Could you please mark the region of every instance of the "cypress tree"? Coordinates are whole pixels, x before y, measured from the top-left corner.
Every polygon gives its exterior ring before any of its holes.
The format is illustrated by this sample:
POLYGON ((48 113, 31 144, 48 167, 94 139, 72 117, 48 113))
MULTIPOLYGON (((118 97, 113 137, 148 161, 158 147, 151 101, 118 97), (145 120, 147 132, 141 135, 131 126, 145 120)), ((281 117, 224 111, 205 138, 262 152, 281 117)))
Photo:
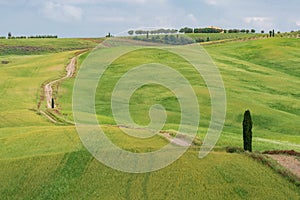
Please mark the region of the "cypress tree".
POLYGON ((54 102, 54 99, 52 98, 51 106, 53 110, 55 106, 54 102))
POLYGON ((247 151, 252 152, 252 122, 251 115, 249 110, 248 110, 244 112, 243 129, 243 136, 244 146, 244 150, 247 151))

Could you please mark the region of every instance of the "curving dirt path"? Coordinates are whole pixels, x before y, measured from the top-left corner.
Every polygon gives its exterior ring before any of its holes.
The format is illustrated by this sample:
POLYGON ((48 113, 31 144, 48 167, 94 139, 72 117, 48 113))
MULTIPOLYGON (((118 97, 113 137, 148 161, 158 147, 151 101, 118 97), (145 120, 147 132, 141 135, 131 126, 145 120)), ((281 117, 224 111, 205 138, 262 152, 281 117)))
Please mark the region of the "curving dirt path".
MULTIPOLYGON (((53 96, 52 95, 53 91, 52 86, 56 83, 65 79, 70 78, 74 75, 76 70, 76 66, 77 56, 73 57, 68 65, 67 64, 66 70, 67 74, 63 77, 50 82, 44 86, 45 99, 46 99, 47 104, 47 108, 52 108, 52 100, 53 96)), ((186 147, 191 145, 192 141, 187 139, 188 138, 175 138, 170 135, 171 134, 165 133, 164 134, 160 134, 164 137, 171 143, 179 146, 183 146, 186 147)), ((57 123, 56 119, 53 118, 45 112, 41 110, 39 110, 39 112, 47 117, 51 122, 56 123, 57 123)), ((122 126, 124 128, 128 128, 130 127, 122 126)), ((108 126, 112 126, 114 125, 110 125, 108 126)))
MULTIPOLYGON (((172 136, 171 135, 168 131, 160 131, 159 134, 161 136, 168 140, 171 144, 184 147, 192 146, 193 144, 193 139, 192 139, 188 136, 180 134, 179 133, 179 137, 176 138, 172 136)), ((115 125, 107 124, 103 126, 110 126, 114 127, 123 128, 134 130, 148 130, 146 129, 133 128, 125 125, 115 125)))
POLYGON ((275 160, 282 166, 287 169, 295 175, 300 178, 300 164, 299 157, 297 160, 297 157, 288 155, 281 155, 283 154, 276 155, 272 155, 268 154, 268 156, 275 160))
POLYGON ((176 137, 178 138, 172 137, 169 133, 163 132, 165 133, 160 134, 164 137, 171 143, 178 146, 187 147, 191 145, 192 145, 192 140, 188 140, 188 138, 180 138, 176 137))
POLYGON ((52 92, 53 94, 52 85, 54 84, 65 79, 70 78, 74 75, 76 68, 76 64, 77 56, 75 57, 73 57, 70 62, 66 68, 67 73, 66 76, 63 77, 59 79, 53 81, 45 85, 44 88, 45 96, 47 104, 47 108, 52 108, 52 92))

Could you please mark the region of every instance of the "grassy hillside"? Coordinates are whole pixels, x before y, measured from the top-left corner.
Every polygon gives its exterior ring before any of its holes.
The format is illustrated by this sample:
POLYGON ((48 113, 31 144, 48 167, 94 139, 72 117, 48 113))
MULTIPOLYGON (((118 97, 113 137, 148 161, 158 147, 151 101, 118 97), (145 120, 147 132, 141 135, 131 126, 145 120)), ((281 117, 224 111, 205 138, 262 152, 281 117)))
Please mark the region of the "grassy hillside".
MULTIPOLYGON (((234 145, 239 146, 241 142, 241 125, 243 118, 243 112, 247 109, 252 110, 254 125, 254 150, 277 149, 300 149, 299 124, 295 123, 300 120, 299 79, 300 43, 298 39, 281 38, 269 39, 210 45, 204 46, 219 68, 223 77, 227 96, 227 114, 224 132, 218 144, 222 146, 234 145), (276 140, 271 142, 266 140, 276 140)), ((144 63, 160 62, 177 70, 189 80, 198 98, 201 114, 201 119, 199 127, 199 135, 202 139, 206 133, 210 118, 210 97, 204 81, 190 65, 181 58, 170 53, 153 49, 148 49, 131 52, 117 59, 103 75, 97 90, 96 103, 96 110, 100 117, 100 122, 106 124, 115 124, 112 115, 110 98, 115 85, 124 73, 132 68, 144 63)), ((137 90, 131 98, 130 105, 132 117, 137 123, 145 125, 150 122, 148 111, 151 105, 160 104, 167 108, 168 118, 164 130, 173 129, 177 130, 180 119, 180 108, 175 96, 165 88, 154 85, 148 85, 137 90)))
MULTIPOLYGON (((239 134, 241 125, 243 110, 249 109, 253 112, 254 130, 254 137, 278 140, 293 143, 299 144, 300 138, 299 132, 300 124, 295 122, 300 121, 300 113, 299 86, 300 82, 299 75, 300 75, 299 66, 300 43, 299 39, 285 38, 266 39, 244 42, 237 42, 228 44, 210 45, 205 47, 216 63, 222 74, 226 88, 228 105, 227 110, 226 124, 224 132, 234 133, 239 134)), ((255 149, 260 149, 256 143, 254 143, 255 149)), ((274 148, 280 148, 280 146, 275 145, 274 148)), ((298 148, 292 146, 289 148, 298 148)))
POLYGON ((206 33, 191 33, 186 35, 192 38, 197 41, 199 41, 199 40, 204 42, 211 41, 228 40, 243 39, 247 39, 264 36, 261 34, 243 33, 206 33))
POLYGON ((0 108, 1 112, 0 127, 30 126, 37 124, 49 124, 47 121, 35 114, 29 109, 36 109, 39 99, 41 85, 46 81, 60 76, 64 71, 64 66, 69 62, 69 58, 73 56, 75 52, 63 52, 65 53, 43 55, 27 56, 1 56, 0 60, 8 60, 9 64, 0 64, 1 75, 0 86, 4 90, 1 90, 1 97, 0 108))
POLYGON ((242 40, 246 40, 258 38, 263 37, 267 37, 267 35, 265 34, 242 33, 188 33, 186 34, 172 34, 168 35, 164 34, 156 35, 142 35, 133 36, 128 37, 131 38, 135 40, 151 42, 156 43, 162 43, 172 45, 185 44, 189 44, 197 42, 203 43, 204 42, 212 43, 216 42, 221 43, 231 41, 242 40))
POLYGON ((98 43, 102 41, 102 39, 62 39, 60 38, 58 39, 4 39, 0 40, 0 55, 30 55, 50 53, 51 53, 74 50, 91 48, 95 47, 95 43, 98 43))
MULTIPOLYGON (((107 167, 94 159, 81 144, 74 126, 61 126, 52 124, 45 117, 35 113, 39 99, 41 84, 48 80, 53 80, 65 73, 65 67, 76 51, 66 51, 36 55, 13 55, 8 52, 0 56, 0 94, 0 193, 1 199, 68 199, 72 198, 87 199, 299 199, 300 194, 298 188, 268 168, 242 154, 227 154, 222 149, 229 145, 242 146, 241 129, 242 115, 245 109, 252 109, 254 125, 254 150, 291 149, 299 150, 300 137, 297 131, 300 127, 297 123, 300 117, 298 112, 300 105, 298 87, 300 80, 297 72, 300 52, 300 40, 294 39, 275 38, 271 39, 243 42, 236 42, 204 46, 219 67, 223 76, 228 100, 226 124, 216 150, 204 159, 198 160, 198 147, 190 148, 186 154, 171 165, 159 171, 143 174, 130 174, 117 171, 107 167), (9 64, 1 64, 4 59, 9 64)), ((157 61, 170 65, 182 72, 194 86, 201 105, 202 119, 199 130, 199 137, 203 138, 210 118, 208 93, 201 77, 196 76, 190 65, 180 58, 168 53, 151 50, 145 51, 137 51, 127 54, 115 61, 104 77, 105 88, 98 87, 98 93, 96 106, 100 121, 107 124, 114 123, 109 109, 101 102, 107 98, 118 77, 133 64, 157 61)), ((176 129, 179 115, 178 102, 166 88, 150 86, 138 90, 132 98, 131 107, 134 119, 139 123, 144 124, 149 120, 146 114, 148 110, 147 104, 160 103, 166 106, 169 116, 165 129, 176 129)), ((125 149, 139 152, 152 151, 166 145, 167 141, 159 136, 142 141, 123 135, 118 128, 107 125, 103 127, 113 142, 125 149)), ((71 105, 73 78, 62 83, 58 92, 59 110, 65 118, 72 120, 71 105)), ((61 40, 67 45, 56 46, 68 50, 68 40, 61 40)), ((80 64, 88 54, 84 54, 79 59, 80 64)), ((27 46, 40 45, 27 42, 27 46)), ((80 44, 82 40, 73 39, 80 44)), ((16 45, 9 43, 5 45, 16 45)))
POLYGON ((299 199, 298 189, 276 174, 270 169, 265 167, 242 155, 235 155, 223 153, 212 153, 204 160, 199 161, 196 151, 191 150, 173 164, 168 167, 156 172, 143 174, 130 174, 118 172, 104 166, 94 159, 85 151, 79 151, 62 154, 56 154, 18 159, 0 160, 0 164, 2 169, 0 172, 1 196, 17 199, 69 199, 73 198, 80 199, 271 199, 299 199))

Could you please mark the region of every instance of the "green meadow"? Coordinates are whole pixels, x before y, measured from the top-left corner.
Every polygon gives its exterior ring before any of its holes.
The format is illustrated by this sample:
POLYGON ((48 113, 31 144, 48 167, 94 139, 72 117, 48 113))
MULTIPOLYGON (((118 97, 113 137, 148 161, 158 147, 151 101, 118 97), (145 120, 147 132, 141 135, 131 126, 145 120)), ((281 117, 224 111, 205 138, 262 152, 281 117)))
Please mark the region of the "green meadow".
POLYGON ((87 39, 63 38, 55 39, 51 39, 42 39, 43 40, 41 43, 41 39, 10 39, 11 40, 3 39, 0 40, 0 55, 31 55, 52 53, 59 52, 74 50, 92 48, 96 45, 94 44, 103 40, 101 39, 93 38, 87 39))
MULTIPOLYGON (((211 44, 203 46, 220 70, 225 85, 227 100, 227 109, 225 125, 221 136, 213 152, 203 159, 198 158, 199 146, 193 146, 179 159, 162 170, 141 174, 124 173, 107 167, 92 157, 82 144, 76 132, 75 126, 65 121, 73 121, 72 110, 72 92, 75 78, 68 79, 56 85, 53 92, 58 106, 55 112, 48 110, 42 96, 42 85, 65 75, 65 68, 71 58, 86 49, 90 50, 102 40, 96 39, 60 39, 0 40, 0 168, 0 199, 299 199, 300 195, 299 188, 269 168, 253 160, 244 154, 230 154, 225 152, 225 146, 242 146, 242 128, 243 112, 247 109, 251 110, 253 121, 253 150, 257 151, 281 149, 292 149, 300 151, 300 137, 299 133, 300 107, 299 93, 300 77, 300 40, 295 38, 269 38, 259 40, 228 42, 220 44, 211 44), (39 114, 38 109, 54 113, 63 123, 53 124, 43 115, 39 114), (5 65, 2 61, 9 61, 5 65)), ((210 97, 204 81, 186 61, 176 55, 160 50, 148 48, 131 52, 115 60, 104 74, 98 85, 95 106, 98 119, 105 132, 114 143, 126 150, 137 152, 155 151, 168 143, 163 137, 157 136, 143 140, 126 136, 118 127, 112 126, 115 122, 111 112, 109 99, 115 84, 124 72, 140 64, 156 62, 170 66, 180 72, 188 79, 196 93, 200 106, 201 118, 197 135, 201 141, 206 133, 210 119, 210 97)), ((149 123, 148 111, 151 105, 160 104, 164 106, 168 115, 164 130, 176 130, 180 121, 180 106, 174 94, 165 88, 154 85, 147 85, 138 89, 131 98, 130 109, 132 117, 137 124, 145 125, 149 123)), ((78 58, 77 70, 88 56, 87 51, 78 58)))
POLYGON ((244 33, 213 33, 215 34, 207 33, 189 33, 191 34, 187 34, 187 36, 197 41, 198 40, 200 40, 204 42, 213 41, 217 41, 232 40, 236 40, 249 39, 253 38, 260 37, 264 36, 264 34, 260 34, 244 33))

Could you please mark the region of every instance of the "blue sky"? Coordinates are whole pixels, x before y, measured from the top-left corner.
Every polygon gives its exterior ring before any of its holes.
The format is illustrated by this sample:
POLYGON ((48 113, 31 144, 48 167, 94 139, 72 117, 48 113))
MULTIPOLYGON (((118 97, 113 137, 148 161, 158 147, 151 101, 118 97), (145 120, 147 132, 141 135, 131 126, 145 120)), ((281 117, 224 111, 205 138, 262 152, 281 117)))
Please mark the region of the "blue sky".
POLYGON ((185 26, 192 27, 205 27, 213 25, 228 29, 231 28, 243 28, 269 31, 268 30, 272 29, 283 31, 300 30, 300 0, 294 0, 285 1, 279 0, 172 0, 66 0, 62 1, 58 0, 0 0, 0 35, 6 36, 9 31, 16 35, 56 34, 60 37, 97 37, 104 36, 109 32, 115 35, 130 29, 137 29, 143 27, 151 27, 180 28, 185 26))

